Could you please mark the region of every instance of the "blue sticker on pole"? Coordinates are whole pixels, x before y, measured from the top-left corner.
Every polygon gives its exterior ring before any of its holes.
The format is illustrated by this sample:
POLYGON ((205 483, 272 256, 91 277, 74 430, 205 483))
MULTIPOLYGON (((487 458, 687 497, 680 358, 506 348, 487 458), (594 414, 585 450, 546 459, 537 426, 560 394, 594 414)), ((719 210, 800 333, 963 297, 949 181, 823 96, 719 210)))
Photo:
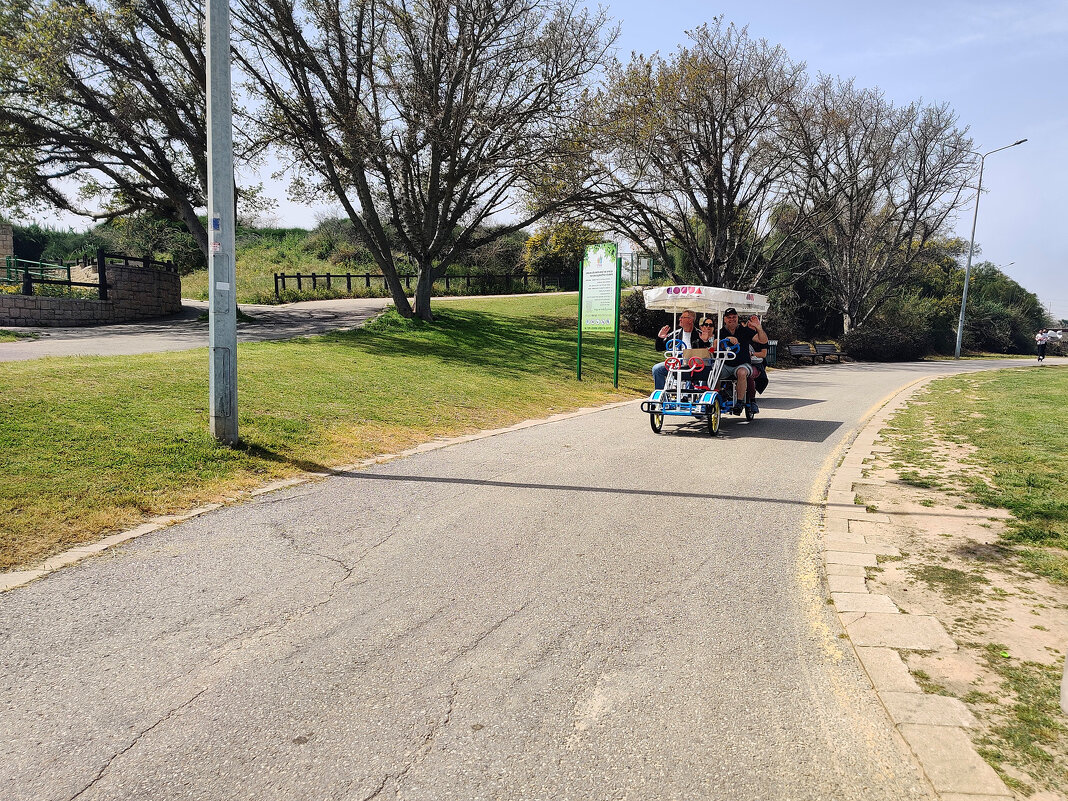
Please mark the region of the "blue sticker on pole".
POLYGON ((212 217, 212 230, 217 231, 221 230, 221 220, 220 216, 216 215, 212 217))

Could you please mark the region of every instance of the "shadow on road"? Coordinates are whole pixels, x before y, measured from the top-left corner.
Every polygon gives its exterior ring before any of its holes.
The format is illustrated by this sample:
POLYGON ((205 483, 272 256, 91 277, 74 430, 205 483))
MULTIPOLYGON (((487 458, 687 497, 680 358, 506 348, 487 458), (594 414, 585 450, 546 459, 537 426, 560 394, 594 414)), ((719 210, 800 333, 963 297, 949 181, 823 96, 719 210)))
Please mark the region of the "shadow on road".
MULTIPOLYGON (((737 500, 737 495, 678 491, 659 489, 647 489, 616 487, 601 487, 577 485, 512 482, 495 480, 415 475, 394 475, 360 472, 338 473, 343 477, 361 480, 428 483, 496 487, 508 489, 530 489, 563 492, 589 493, 686 498, 714 500, 737 500)), ((800 506, 822 506, 822 504, 812 504, 806 501, 779 498, 751 497, 751 501, 800 506)))
MULTIPOLYGON (((839 421, 814 420, 790 418, 779 418, 759 416, 752 423, 730 416, 726 416, 721 426, 719 438, 726 439, 740 438, 751 439, 766 439, 816 443, 825 441, 844 424, 839 421)), ((689 421, 670 429, 670 421, 665 423, 665 430, 669 435, 708 439, 707 427, 703 421, 689 421)), ((769 404, 762 400, 759 405, 766 408, 769 404)))
POLYGON ((793 410, 807 406, 827 402, 823 399, 791 398, 759 398, 759 406, 763 409, 765 408, 772 409, 793 410))

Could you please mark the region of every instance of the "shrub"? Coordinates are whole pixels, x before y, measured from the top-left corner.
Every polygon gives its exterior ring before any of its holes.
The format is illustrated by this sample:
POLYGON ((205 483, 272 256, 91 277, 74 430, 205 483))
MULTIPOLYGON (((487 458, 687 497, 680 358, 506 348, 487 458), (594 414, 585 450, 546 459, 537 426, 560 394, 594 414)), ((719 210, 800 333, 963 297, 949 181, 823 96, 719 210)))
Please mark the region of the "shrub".
POLYGON ((855 359, 870 361, 907 361, 916 360, 929 353, 929 343, 923 332, 914 328, 893 326, 880 320, 854 329, 844 335, 842 339, 841 349, 855 359))
POLYGON ((621 301, 620 312, 621 326, 623 330, 653 339, 664 325, 670 325, 672 320, 671 315, 663 311, 646 309, 642 291, 625 292, 621 301))

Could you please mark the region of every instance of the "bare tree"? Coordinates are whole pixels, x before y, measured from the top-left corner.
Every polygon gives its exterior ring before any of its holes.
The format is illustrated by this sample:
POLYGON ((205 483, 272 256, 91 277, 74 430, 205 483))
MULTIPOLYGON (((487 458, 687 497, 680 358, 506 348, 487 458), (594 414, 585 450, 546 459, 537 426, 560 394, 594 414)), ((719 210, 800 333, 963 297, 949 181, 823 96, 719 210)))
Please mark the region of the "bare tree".
POLYGON ((944 230, 954 211, 970 198, 968 180, 974 173, 975 156, 965 130, 958 128, 956 115, 945 105, 925 106, 918 102, 896 108, 877 90, 857 89, 852 83, 822 76, 813 87, 796 125, 801 156, 794 207, 803 211, 798 214, 831 302, 842 315, 844 331, 861 324, 907 281, 924 258, 924 246, 944 230))
POLYGON ((245 67, 272 111, 265 121, 271 134, 288 148, 298 175, 294 193, 308 199, 337 198, 382 271, 400 314, 431 320, 431 283, 464 254, 576 201, 588 171, 581 141, 572 135, 587 83, 603 63, 615 33, 605 31, 606 15, 581 9, 577 0, 239 0, 235 12, 244 35, 245 67), (394 262, 386 226, 393 228, 418 269, 414 308, 409 303, 394 262), (511 218, 493 226, 495 215, 511 218))
POLYGON ((604 170, 601 186, 608 198, 596 204, 597 217, 602 223, 655 250, 668 266, 672 247, 682 251, 690 269, 705 283, 743 289, 755 288, 769 269, 785 258, 794 243, 794 227, 780 221, 773 226, 773 210, 785 199, 785 178, 795 164, 790 127, 794 118, 791 108, 801 98, 806 82, 803 65, 792 62, 782 48, 749 37, 747 31, 718 21, 687 33, 692 42, 667 58, 635 56, 628 65, 614 64, 607 89, 600 97, 601 116, 597 126, 604 170))
MULTIPOLYGON (((17 0, 0 10, 0 170, 10 206, 17 210, 49 206, 102 221, 144 212, 183 223, 207 256, 207 233, 196 211, 203 207, 206 189, 205 62, 201 30, 203 3, 190 0, 17 0)), ((257 145, 240 139, 239 160, 255 151, 257 145)))

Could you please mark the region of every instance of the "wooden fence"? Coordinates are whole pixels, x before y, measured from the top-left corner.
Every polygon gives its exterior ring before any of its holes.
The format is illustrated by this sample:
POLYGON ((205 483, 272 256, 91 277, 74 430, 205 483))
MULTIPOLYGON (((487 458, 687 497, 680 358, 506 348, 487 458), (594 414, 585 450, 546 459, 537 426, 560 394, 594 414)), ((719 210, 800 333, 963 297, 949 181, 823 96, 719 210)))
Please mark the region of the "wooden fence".
MULTIPOLYGON (((532 276, 523 273, 502 275, 478 274, 446 275, 436 280, 435 285, 443 284, 446 291, 450 291, 454 286, 470 290, 474 287, 485 294, 508 293, 521 286, 528 291, 532 286, 542 290, 555 289, 565 291, 576 291, 578 287, 578 275, 540 275, 532 276)), ((384 289, 386 285, 384 276, 380 274, 364 273, 297 273, 293 274, 275 273, 275 297, 280 299, 283 292, 295 288, 297 292, 322 288, 339 290, 343 287, 345 292, 352 293, 354 284, 369 289, 380 284, 384 289)), ((411 289, 415 274, 402 274, 397 277, 402 279, 407 290, 411 289)))

